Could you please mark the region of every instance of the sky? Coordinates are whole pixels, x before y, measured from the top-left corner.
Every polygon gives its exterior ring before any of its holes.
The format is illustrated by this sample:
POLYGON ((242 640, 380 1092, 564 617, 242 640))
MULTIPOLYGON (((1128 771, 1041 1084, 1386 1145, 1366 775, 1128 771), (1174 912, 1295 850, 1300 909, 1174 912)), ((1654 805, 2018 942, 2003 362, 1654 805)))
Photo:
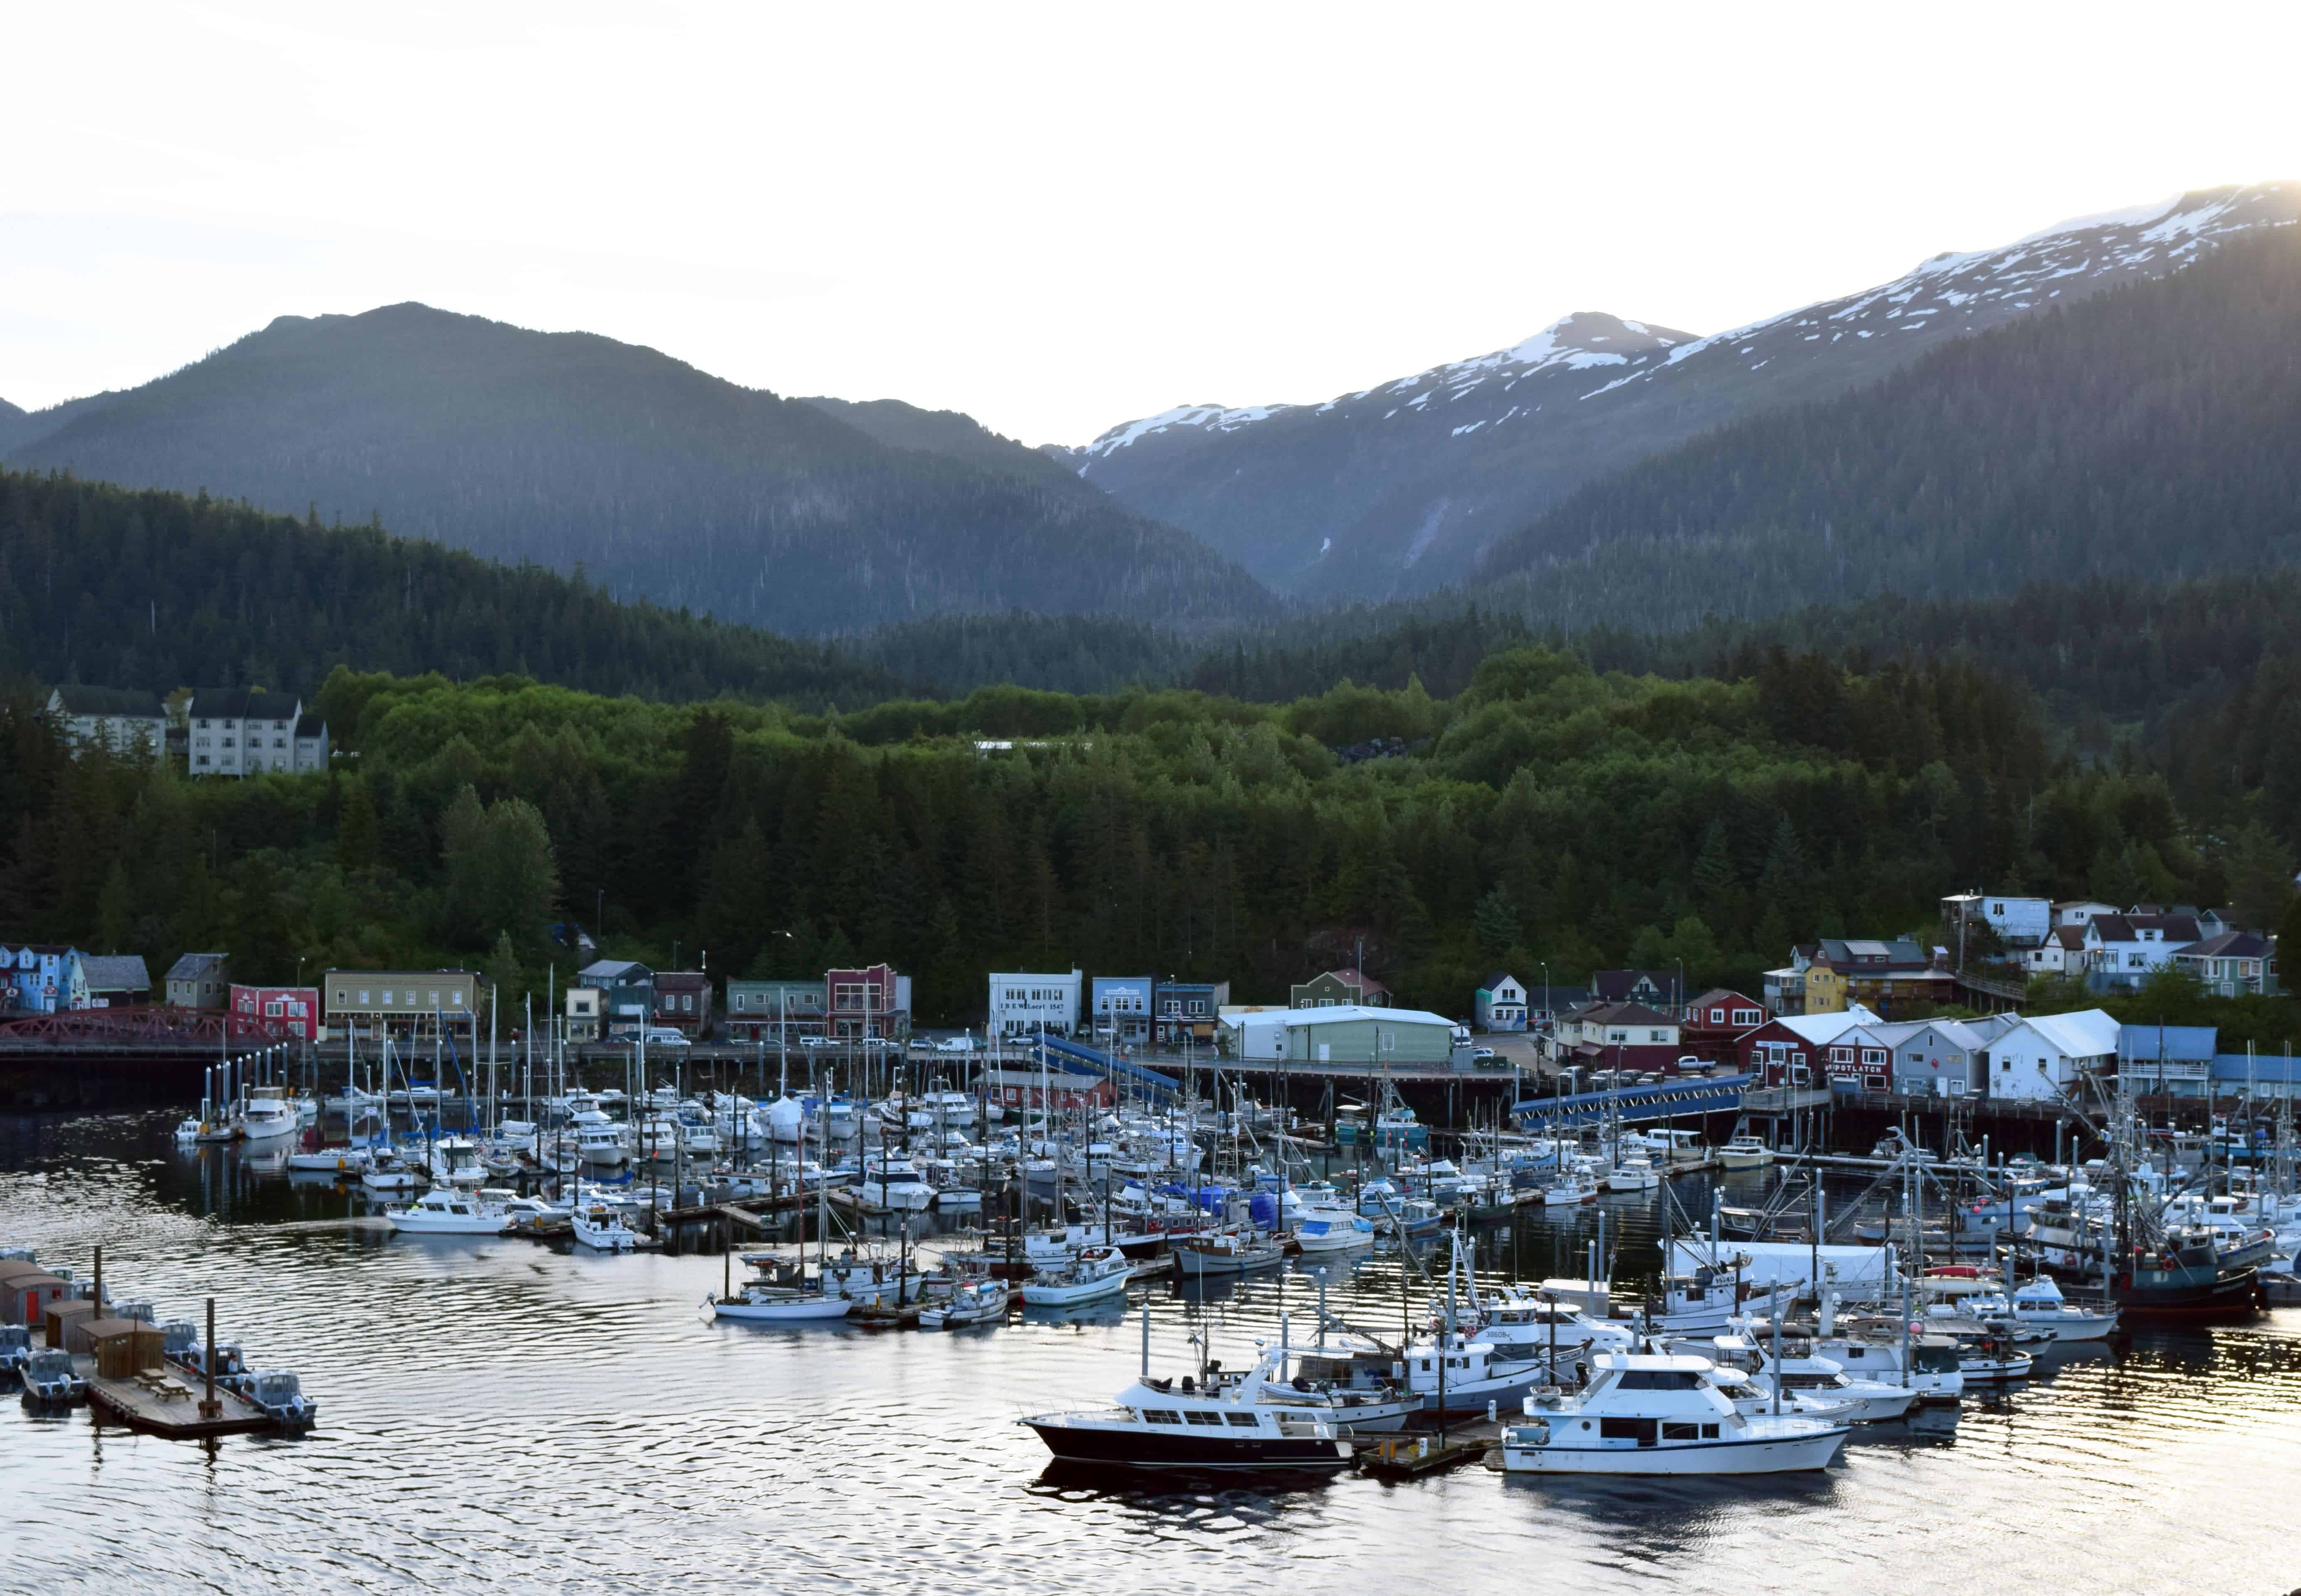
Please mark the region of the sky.
POLYGON ((2054 4, 1973 8, 1594 4, 871 5, 138 4, 14 9, 0 121, 0 397, 29 408, 158 377, 284 314, 351 313, 409 299, 545 330, 584 330, 647 345, 755 388, 959 409, 1025 442, 1073 442, 1176 404, 1311 401, 1512 343, 1568 312, 1594 309, 1704 334, 1895 277, 1932 253, 2001 244, 2055 221, 2226 183, 2301 177, 2291 63, 2301 53, 2301 6, 2054 4))

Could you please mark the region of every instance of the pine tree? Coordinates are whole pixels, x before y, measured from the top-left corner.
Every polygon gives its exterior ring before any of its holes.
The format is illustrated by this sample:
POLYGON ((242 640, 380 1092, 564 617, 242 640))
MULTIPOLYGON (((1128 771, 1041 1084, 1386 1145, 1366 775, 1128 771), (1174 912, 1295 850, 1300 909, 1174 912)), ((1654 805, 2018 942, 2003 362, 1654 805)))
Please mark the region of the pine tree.
POLYGON ((1498 885, 1478 899, 1474 911, 1474 930, 1481 951, 1490 958, 1499 957, 1518 943, 1521 927, 1516 907, 1503 887, 1498 885))

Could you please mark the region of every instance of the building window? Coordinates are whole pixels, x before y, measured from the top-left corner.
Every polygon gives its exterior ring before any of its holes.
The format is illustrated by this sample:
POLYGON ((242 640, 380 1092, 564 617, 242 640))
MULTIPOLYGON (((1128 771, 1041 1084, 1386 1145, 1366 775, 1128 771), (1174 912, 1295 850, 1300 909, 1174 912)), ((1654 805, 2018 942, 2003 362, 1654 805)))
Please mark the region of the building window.
POLYGON ((1669 1040, 1667 1032, 1661 1030, 1654 1030, 1650 1032, 1650 1042, 1666 1044, 1669 1040))

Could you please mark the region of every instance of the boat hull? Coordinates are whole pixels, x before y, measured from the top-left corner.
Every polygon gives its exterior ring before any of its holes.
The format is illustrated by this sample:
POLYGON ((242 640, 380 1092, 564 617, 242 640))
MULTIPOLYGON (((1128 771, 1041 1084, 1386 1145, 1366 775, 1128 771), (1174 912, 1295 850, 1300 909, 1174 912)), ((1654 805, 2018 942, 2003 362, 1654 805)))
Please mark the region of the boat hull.
POLYGON ((763 1324, 817 1322, 845 1319, 852 1304, 846 1299, 811 1295, 784 1302, 753 1303, 732 1299, 724 1302, 707 1299, 714 1320, 763 1324))
POLYGON ((1636 1475, 1723 1475, 1805 1472, 1826 1468, 1838 1457, 1850 1429, 1837 1425, 1817 1433, 1787 1437, 1640 1446, 1582 1447, 1529 1444, 1517 1438, 1529 1436, 1530 1427, 1505 1428, 1502 1450, 1504 1473, 1636 1475))
POLYGON ((1027 1307, 1069 1307, 1123 1295, 1134 1273, 1131 1269, 1119 1271, 1091 1282, 1063 1283, 1026 1282, 1021 1288, 1024 1304, 1027 1307))
POLYGON ((2261 1308, 2262 1293, 2256 1271, 2247 1269, 2221 1274, 2211 1282, 2181 1283, 2161 1285, 2129 1283, 2130 1276, 2121 1277, 2111 1298, 2127 1323, 2161 1323, 2251 1316, 2261 1308))
POLYGON ((1096 1426, 1026 1419, 1059 1464, 1075 1467, 1128 1472, 1237 1474, 1334 1473, 1351 1466, 1353 1450, 1343 1441, 1300 1438, 1232 1437, 1222 1432, 1164 1433, 1138 1425, 1096 1426))

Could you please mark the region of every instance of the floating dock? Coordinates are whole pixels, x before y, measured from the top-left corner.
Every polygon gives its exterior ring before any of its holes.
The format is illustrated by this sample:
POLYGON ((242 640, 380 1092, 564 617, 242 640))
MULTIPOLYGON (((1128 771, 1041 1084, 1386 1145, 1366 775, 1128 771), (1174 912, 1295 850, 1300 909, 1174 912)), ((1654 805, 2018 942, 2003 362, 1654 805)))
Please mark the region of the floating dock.
POLYGON ((1482 1458, 1500 1441, 1501 1425, 1475 1422, 1449 1426, 1443 1436, 1433 1432, 1395 1433, 1357 1438, 1358 1465, 1360 1473, 1383 1480, 1408 1480, 1447 1471, 1482 1458))
POLYGON ((130 1378, 105 1378, 96 1374, 96 1358, 75 1356, 75 1368, 86 1380, 89 1402, 99 1416, 140 1432, 174 1439, 199 1439, 279 1430, 279 1423, 256 1405, 219 1385, 214 1393, 219 1411, 211 1416, 201 1414, 205 1383, 193 1382, 176 1370, 149 1371, 130 1378))

